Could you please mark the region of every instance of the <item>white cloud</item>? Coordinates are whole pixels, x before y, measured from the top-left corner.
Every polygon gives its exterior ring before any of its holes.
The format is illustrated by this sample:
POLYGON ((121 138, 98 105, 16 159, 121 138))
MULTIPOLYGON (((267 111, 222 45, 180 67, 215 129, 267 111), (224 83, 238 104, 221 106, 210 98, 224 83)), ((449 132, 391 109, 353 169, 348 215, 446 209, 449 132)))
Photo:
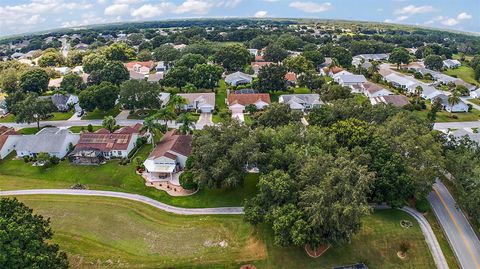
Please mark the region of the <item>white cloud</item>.
POLYGON ((331 9, 333 5, 329 2, 322 3, 310 2, 302 2, 297 1, 290 3, 289 7, 295 8, 307 13, 317 13, 326 11, 331 9))
POLYGON ((126 14, 129 12, 130 6, 127 4, 114 4, 105 8, 104 13, 105 15, 112 16, 116 16, 126 14))
POLYGON ((472 18, 472 16, 471 15, 466 13, 467 12, 463 12, 457 15, 457 20, 467 20, 472 18))
POLYGON ((150 4, 145 4, 135 9, 131 10, 130 16, 143 19, 148 18, 158 17, 167 14, 182 14, 186 13, 203 15, 208 13, 210 9, 214 7, 213 3, 209 1, 199 0, 187 0, 180 4, 181 5, 176 5, 171 2, 162 2, 158 4, 154 5, 150 4))
POLYGON ((231 8, 237 6, 240 2, 241 4, 242 0, 223 0, 219 2, 218 2, 216 6, 219 7, 226 7, 231 8))
POLYGON ((185 1, 172 12, 179 14, 185 13, 202 14, 206 14, 213 6, 214 5, 210 2, 199 0, 187 0, 185 1))
POLYGON ((452 18, 448 18, 444 20, 441 23, 444 25, 449 26, 453 26, 459 23, 460 22, 456 19, 452 18))
POLYGON ((146 18, 150 18, 160 16, 164 14, 164 11, 172 5, 171 3, 164 3, 166 2, 155 5, 147 4, 143 5, 140 7, 131 11, 131 16, 135 17, 146 18))
POLYGON ((268 16, 268 12, 266 11, 259 11, 255 13, 254 16, 254 17, 259 18, 263 18, 268 16))
POLYGON ((409 15, 426 13, 433 12, 435 9, 431 6, 427 5, 421 6, 409 5, 395 11, 395 14, 405 14, 409 15))
POLYGON ((403 15, 398 17, 397 16, 396 21, 403 21, 409 18, 408 16, 403 15))

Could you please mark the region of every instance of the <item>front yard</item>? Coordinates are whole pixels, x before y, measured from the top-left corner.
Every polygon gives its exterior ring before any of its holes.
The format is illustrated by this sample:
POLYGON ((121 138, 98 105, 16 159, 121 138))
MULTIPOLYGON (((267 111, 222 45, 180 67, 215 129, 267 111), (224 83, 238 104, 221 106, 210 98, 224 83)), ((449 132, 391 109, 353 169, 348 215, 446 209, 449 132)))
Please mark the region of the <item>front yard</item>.
POLYGON ((105 119, 104 118, 104 117, 109 116, 115 117, 120 113, 121 109, 120 110, 120 105, 116 105, 115 107, 107 111, 103 111, 98 109, 93 110, 95 111, 87 112, 83 117, 82 115, 82 120, 105 119))

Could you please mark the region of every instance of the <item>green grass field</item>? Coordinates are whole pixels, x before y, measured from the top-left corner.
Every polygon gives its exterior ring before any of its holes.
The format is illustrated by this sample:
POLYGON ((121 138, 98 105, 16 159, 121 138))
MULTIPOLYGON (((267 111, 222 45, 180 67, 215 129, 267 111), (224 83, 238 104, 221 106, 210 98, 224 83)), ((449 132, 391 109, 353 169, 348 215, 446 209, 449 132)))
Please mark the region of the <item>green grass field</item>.
POLYGON ((463 80, 468 83, 478 85, 480 85, 480 83, 474 79, 474 72, 473 68, 470 67, 465 65, 463 65, 458 68, 454 69, 447 69, 444 73, 451 76, 454 76, 463 80))
POLYGON ((84 120, 103 119, 104 117, 109 116, 116 117, 120 112, 120 106, 118 105, 113 108, 107 111, 102 111, 98 109, 93 110, 95 111, 88 112, 81 118, 84 120))
MULTIPOLYGON (((83 130, 87 130, 89 128, 86 126, 73 126, 69 128, 70 131, 74 133, 80 133, 82 130, 83 127, 83 130)), ((102 128, 102 126, 92 126, 93 128, 93 132, 97 131, 97 130, 102 128)))
POLYGON ((2 118, 0 118, 0 123, 8 123, 15 122, 15 115, 14 115, 10 113, 11 114, 9 114, 6 116, 2 118))
POLYGON ((467 99, 468 101, 477 105, 480 105, 480 99, 472 98, 471 99, 467 99))
POLYGON ((181 216, 166 213, 149 206, 132 201, 100 197, 83 197, 39 195, 35 196, 19 196, 20 200, 33 208, 35 212, 50 218, 55 232, 54 240, 63 250, 67 251, 72 268, 90 268, 96 266, 105 268, 238 268, 241 264, 252 263, 259 268, 276 269, 289 268, 330 268, 335 265, 345 265, 363 261, 371 268, 416 268, 420 269, 435 268, 434 264, 420 229, 414 219, 402 211, 394 210, 382 210, 364 218, 361 231, 354 236, 351 243, 330 248, 322 257, 315 259, 309 258, 301 247, 282 248, 274 245, 271 230, 264 225, 256 229, 244 222, 241 216, 181 216), (399 259, 396 254, 399 249, 399 244, 407 240, 412 246, 405 260, 399 259), (410 220, 415 225, 409 229, 401 228, 400 223, 402 219, 410 220), (217 245, 223 240, 229 245, 223 248, 217 245))
POLYGON ((28 128, 23 128, 18 131, 20 134, 27 135, 35 134, 40 130, 36 127, 26 127, 28 128))
MULTIPOLYGON (((258 179, 258 174, 250 174, 246 178, 243 186, 235 190, 213 189, 205 189, 201 190, 194 195, 185 197, 172 197, 165 192, 154 188, 145 186, 143 178, 135 173, 135 165, 131 163, 125 166, 119 165, 118 160, 113 160, 103 165, 97 166, 79 166, 70 164, 68 161, 63 161, 56 165, 50 168, 34 167, 30 164, 23 163, 23 160, 14 160, 12 154, 0 162, 0 189, 23 189, 46 188, 67 188, 76 183, 85 184, 90 189, 118 191, 141 194, 168 204, 185 207, 206 207, 229 206, 240 206, 246 198, 253 196, 256 192, 256 183, 258 179)), ((135 155, 145 159, 153 148, 150 144, 145 146, 135 155)))
MULTIPOLYGON (((454 118, 450 117, 450 113, 446 111, 441 111, 437 113, 436 122, 453 122, 472 121, 476 121, 480 119, 480 111, 473 108, 471 112, 463 113, 452 113, 458 118, 454 118)), ((427 109, 420 111, 413 111, 413 113, 420 117, 424 119, 427 118, 428 111, 430 110, 430 104, 427 104, 427 109)))
POLYGON ((54 112, 52 113, 52 117, 50 117, 47 119, 45 120, 50 121, 56 121, 67 120, 72 117, 74 113, 73 111, 68 111, 70 112, 54 112))

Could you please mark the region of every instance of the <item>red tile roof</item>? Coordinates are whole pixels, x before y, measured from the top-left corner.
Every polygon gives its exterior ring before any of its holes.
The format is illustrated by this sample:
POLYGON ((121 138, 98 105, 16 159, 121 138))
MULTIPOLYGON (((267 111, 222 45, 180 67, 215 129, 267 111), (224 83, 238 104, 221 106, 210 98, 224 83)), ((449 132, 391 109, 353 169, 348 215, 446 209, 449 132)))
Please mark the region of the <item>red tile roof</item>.
POLYGON ((0 149, 2 149, 9 136, 10 135, 14 135, 19 134, 12 128, 11 128, 4 126, 0 126, 0 149))
POLYGON ((288 81, 292 82, 296 82, 297 80, 297 75, 293 72, 288 72, 287 74, 286 72, 285 79, 288 81))
POLYGON ((264 61, 264 57, 260 55, 256 55, 255 57, 255 61, 258 62, 263 62, 264 61))
POLYGON ((229 105, 236 103, 246 106, 246 105, 253 104, 259 100, 261 100, 269 104, 271 103, 270 97, 268 93, 259 93, 255 94, 230 94, 227 99, 229 105))
POLYGON ((266 66, 274 63, 272 62, 252 62, 251 65, 253 67, 261 67, 266 66))
POLYGON ((137 61, 132 61, 134 62, 129 62, 124 65, 130 70, 131 68, 132 70, 134 66, 138 64, 139 65, 146 67, 149 67, 147 68, 152 69, 154 66, 154 62, 152 61, 147 61, 143 62, 137 61))
POLYGON ((171 159, 176 159, 175 155, 169 152, 170 151, 178 153, 184 156, 189 156, 192 150, 191 142, 192 142, 192 135, 182 135, 176 134, 176 130, 172 130, 165 133, 165 134, 160 142, 156 146, 154 150, 150 153, 149 158, 167 157, 171 159))

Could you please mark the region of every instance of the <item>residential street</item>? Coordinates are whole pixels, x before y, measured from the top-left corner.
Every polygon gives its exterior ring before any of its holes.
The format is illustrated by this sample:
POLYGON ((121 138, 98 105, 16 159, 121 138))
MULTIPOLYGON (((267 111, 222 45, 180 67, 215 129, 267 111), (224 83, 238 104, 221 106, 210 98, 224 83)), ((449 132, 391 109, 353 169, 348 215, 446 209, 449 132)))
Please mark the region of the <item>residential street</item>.
POLYGON ((450 128, 451 129, 473 128, 479 128, 480 126, 480 121, 471 121, 469 122, 453 122, 435 123, 434 125, 434 129, 437 130, 446 130, 450 128))
POLYGON ((480 242, 466 218, 461 210, 457 209, 455 201, 443 183, 438 180, 434 185, 433 189, 428 198, 437 217, 442 227, 446 234, 452 248, 460 264, 463 269, 480 269, 480 242))

